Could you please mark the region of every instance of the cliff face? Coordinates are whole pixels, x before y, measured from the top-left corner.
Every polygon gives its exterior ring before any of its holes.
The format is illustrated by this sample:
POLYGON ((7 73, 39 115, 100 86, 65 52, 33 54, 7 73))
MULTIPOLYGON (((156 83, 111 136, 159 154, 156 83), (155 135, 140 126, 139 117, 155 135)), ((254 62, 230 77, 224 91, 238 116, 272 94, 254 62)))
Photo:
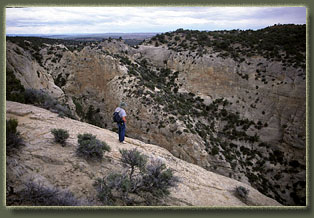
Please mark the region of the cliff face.
POLYGON ((14 70, 14 73, 17 79, 21 81, 21 83, 25 88, 42 89, 48 92, 53 96, 59 98, 64 94, 62 90, 54 83, 53 78, 38 62, 34 57, 30 51, 26 50, 15 44, 8 41, 7 45, 7 49, 6 56, 7 60, 6 64, 8 70, 14 70))
MULTIPOLYGON (((33 56, 31 46, 22 48, 8 41, 7 46, 7 65, 26 88, 43 88, 52 93, 68 106, 77 119, 105 128, 114 130, 116 126, 112 121, 112 112, 122 99, 128 104, 127 112, 128 118, 127 135, 134 138, 163 147, 176 157, 211 171, 224 175, 253 186, 263 193, 287 205, 305 205, 306 125, 306 94, 305 69, 294 65, 288 65, 282 60, 257 54, 243 57, 241 61, 227 56, 221 51, 216 51, 214 46, 203 46, 204 50, 180 49, 180 46, 174 46, 175 40, 166 35, 170 43, 146 42, 136 48, 128 46, 121 41, 115 40, 90 43, 73 51, 62 45, 47 44, 39 49, 40 59, 37 63, 33 56), (24 77, 35 81, 26 83, 24 77), (37 83, 46 84, 39 87, 37 83)), ((180 33, 176 35, 183 42, 184 36, 180 33)))
MULTIPOLYGON (((306 144, 306 97, 305 72, 300 68, 288 67, 280 61, 272 61, 260 56, 246 58, 244 62, 239 63, 230 58, 221 58, 218 53, 212 53, 199 57, 189 51, 179 53, 160 48, 155 48, 151 46, 143 46, 139 49, 152 65, 160 67, 167 67, 174 71, 180 72, 176 82, 181 85, 177 91, 185 93, 193 93, 201 97, 205 105, 210 105, 217 99, 223 99, 228 102, 228 106, 218 106, 232 113, 223 115, 222 119, 214 113, 208 113, 203 118, 189 118, 194 120, 199 120, 203 125, 197 125, 196 121, 192 123, 181 122, 180 126, 194 125, 199 131, 210 125, 214 137, 205 138, 205 147, 200 146, 199 139, 183 132, 180 136, 182 140, 172 141, 178 144, 189 145, 191 149, 184 146, 183 151, 172 146, 173 153, 182 158, 196 163, 206 168, 234 178, 254 184, 260 175, 266 179, 260 184, 267 184, 266 180, 274 186, 281 187, 281 193, 275 192, 275 196, 292 205, 291 193, 300 193, 299 181, 304 181, 306 160, 305 156, 306 144), (220 140, 220 151, 224 157, 208 155, 196 151, 206 150, 206 140, 213 141, 223 138, 228 125, 223 124, 227 122, 236 126, 231 134, 226 136, 229 143, 225 144, 220 140), (253 142, 244 138, 238 128, 244 120, 249 120, 259 125, 251 126, 245 132, 250 136, 258 135, 259 139, 253 142), (232 112, 239 114, 242 119, 240 122, 227 120, 230 116, 233 120, 232 112), (298 188, 288 194, 284 189, 290 186, 293 179, 296 179, 293 186, 298 188), (295 160, 302 165, 298 170, 293 163, 295 160), (253 152, 250 157, 242 146, 248 148, 249 152, 253 152), (195 158, 183 157, 186 153, 195 158), (251 174, 257 169, 257 177, 251 174), (288 172, 297 172, 293 176, 288 172), (257 168, 266 167, 265 171, 257 168), (215 125, 211 123, 220 119, 215 125), (242 169, 242 161, 246 162, 242 169)), ((212 149, 218 144, 213 144, 212 149)))
POLYGON ((250 186, 229 178, 208 171, 196 165, 184 161, 175 157, 168 151, 162 147, 150 144, 146 144, 138 140, 130 138, 126 138, 126 144, 118 143, 117 134, 108 130, 67 118, 61 118, 55 113, 33 106, 7 101, 6 104, 6 115, 7 119, 18 119, 18 130, 25 143, 25 147, 21 149, 15 154, 7 156, 6 166, 7 178, 7 190, 11 190, 10 194, 7 193, 7 202, 13 203, 19 199, 15 199, 15 194, 24 189, 27 182, 31 180, 44 186, 51 188, 55 187, 62 190, 68 190, 74 194, 76 198, 92 200, 95 205, 101 205, 101 202, 97 201, 97 194, 93 184, 97 178, 102 178, 110 172, 118 172, 123 170, 119 150, 124 149, 130 150, 135 148, 142 153, 153 159, 161 159, 166 165, 174 171, 174 175, 179 177, 180 181, 177 187, 171 189, 171 195, 165 199, 164 204, 172 206, 204 206, 208 207, 215 206, 280 206, 278 202, 265 196, 250 186), (111 152, 105 153, 104 159, 100 161, 88 161, 77 156, 75 152, 78 145, 77 140, 77 134, 90 133, 94 135, 99 139, 106 142, 111 148, 111 152), (70 135, 64 147, 54 141, 54 138, 50 130, 54 128, 61 128, 67 130, 70 135), (234 189, 239 186, 243 186, 249 190, 248 198, 245 203, 235 196, 234 189))

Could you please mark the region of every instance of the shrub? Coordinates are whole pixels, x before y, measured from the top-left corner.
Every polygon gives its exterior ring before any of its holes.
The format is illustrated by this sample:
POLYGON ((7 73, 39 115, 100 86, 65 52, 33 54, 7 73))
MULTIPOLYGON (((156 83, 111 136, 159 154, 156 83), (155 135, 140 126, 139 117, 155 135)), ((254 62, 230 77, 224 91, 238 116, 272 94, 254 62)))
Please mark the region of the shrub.
POLYGON ((297 160, 293 160, 289 162, 289 166, 294 167, 292 168, 296 168, 300 167, 300 164, 297 160))
POLYGON ((18 121, 15 119, 8 119, 10 120, 6 120, 6 153, 9 154, 10 154, 19 149, 20 149, 21 146, 25 146, 24 145, 23 139, 20 137, 20 133, 17 131, 18 121))
POLYGON ((54 83, 59 87, 61 88, 66 84, 66 80, 63 76, 62 78, 62 73, 58 74, 58 75, 56 79, 54 79, 54 83))
POLYGON ((242 186, 237 186, 235 189, 235 194, 239 199, 245 201, 245 203, 248 199, 248 197, 249 189, 246 188, 242 186))
POLYGON ((74 196, 71 192, 67 191, 60 190, 56 188, 52 188, 46 187, 39 183, 29 182, 25 185, 25 189, 19 192, 19 197, 20 203, 21 205, 42 206, 71 206, 86 205, 87 203, 76 198, 74 196))
POLYGON ((88 123, 89 123, 96 126, 102 127, 103 123, 101 122, 101 118, 99 114, 100 110, 99 108, 95 110, 93 105, 90 105, 87 112, 86 113, 84 117, 84 118, 87 122, 88 123))
POLYGON ((75 109, 77 114, 81 117, 85 116, 84 115, 83 107, 82 106, 79 99, 77 99, 73 97, 72 98, 73 102, 75 105, 75 109))
POLYGON ((114 197, 111 190, 112 190, 112 187, 108 187, 110 186, 108 185, 105 178, 101 179, 102 178, 97 178, 94 184, 94 186, 96 190, 97 194, 97 198, 106 205, 114 205, 115 202, 114 197))
POLYGON ((157 160, 152 160, 150 164, 146 166, 145 174, 143 176, 143 180, 141 190, 150 192, 156 197, 163 197, 170 194, 169 189, 169 188, 174 187, 179 180, 178 179, 178 178, 173 175, 173 171, 171 169, 167 169, 165 164, 159 159, 155 159, 157 160))
POLYGON ((103 158, 103 155, 104 151, 108 151, 108 153, 111 149, 106 143, 95 138, 97 137, 93 135, 88 133, 84 133, 83 135, 81 134, 78 135, 78 141, 79 145, 77 149, 77 155, 84 158, 94 160, 99 160, 103 158))
POLYGON ((213 147, 211 151, 212 156, 213 155, 215 155, 219 154, 219 148, 217 147, 213 147))
POLYGON ((18 121, 15 119, 8 119, 10 120, 6 120, 6 133, 17 133, 17 131, 18 121))
POLYGON ((52 129, 51 132, 54 136, 55 138, 55 142, 59 143, 63 146, 65 146, 66 140, 69 136, 69 134, 67 130, 61 129, 52 129))
POLYGON ((135 149, 129 150, 124 149, 120 150, 121 156, 121 160, 124 165, 130 168, 130 180, 132 176, 136 167, 142 170, 144 169, 147 162, 147 158, 144 154, 143 156, 135 147, 135 149))
POLYGON ((10 71, 7 67, 6 72, 6 100, 14 101, 22 103, 26 102, 25 101, 24 96, 24 92, 25 90, 19 79, 18 80, 11 69, 10 71))
MULTIPOLYGON (((25 103, 27 104, 42 105, 45 101, 46 97, 47 99, 48 97, 45 92, 41 90, 31 89, 26 89, 25 92, 25 103)), ((50 98, 49 100, 51 100, 50 98)))
POLYGON ((128 205, 132 205, 134 200, 129 197, 129 192, 133 192, 131 191, 135 189, 131 189, 132 184, 131 181, 126 173, 121 174, 119 173, 110 173, 107 177, 102 179, 98 178, 94 184, 95 187, 98 194, 97 195, 98 199, 106 205, 113 205, 117 204, 128 205))
POLYGON ((97 195, 98 199, 106 205, 129 205, 144 204, 148 205, 157 204, 161 201, 161 198, 170 195, 169 188, 175 186, 179 180, 173 173, 171 169, 167 169, 165 165, 159 160, 152 160, 150 164, 146 165, 147 161, 147 157, 139 152, 135 149, 131 150, 120 150, 121 155, 121 160, 128 169, 122 173, 111 173, 106 177, 101 179, 99 178, 95 181, 94 185, 98 194, 97 195), (137 197, 131 198, 133 197, 136 193, 137 197))
POLYGON ((48 94, 42 90, 30 89, 26 89, 24 93, 25 103, 28 104, 32 104, 46 109, 51 111, 52 112, 58 113, 62 116, 61 117, 64 115, 71 118, 73 117, 71 111, 67 108, 66 107, 61 105, 58 101, 48 94))

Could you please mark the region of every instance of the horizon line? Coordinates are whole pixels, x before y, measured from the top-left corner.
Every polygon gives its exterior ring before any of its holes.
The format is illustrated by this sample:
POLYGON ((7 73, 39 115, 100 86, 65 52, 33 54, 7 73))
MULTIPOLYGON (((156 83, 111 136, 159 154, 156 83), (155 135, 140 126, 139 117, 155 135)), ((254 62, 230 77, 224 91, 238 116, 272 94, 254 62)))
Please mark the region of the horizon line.
POLYGON ((178 28, 175 30, 164 31, 148 32, 105 32, 85 33, 49 33, 45 34, 41 33, 33 33, 35 34, 29 33, 8 33, 4 34, 7 36, 11 35, 12 36, 34 36, 38 35, 47 36, 53 36, 72 35, 90 35, 95 34, 93 35, 112 34, 157 34, 171 32, 175 32, 180 29, 186 30, 189 31, 203 31, 207 32, 220 31, 232 31, 236 30, 241 31, 255 31, 264 29, 270 27, 284 25, 307 25, 305 24, 299 24, 291 23, 283 24, 277 23, 279 24, 275 24, 268 26, 266 26, 261 28, 251 29, 252 28, 244 29, 239 29, 241 28, 233 29, 221 29, 207 30, 187 29, 182 28, 178 28))

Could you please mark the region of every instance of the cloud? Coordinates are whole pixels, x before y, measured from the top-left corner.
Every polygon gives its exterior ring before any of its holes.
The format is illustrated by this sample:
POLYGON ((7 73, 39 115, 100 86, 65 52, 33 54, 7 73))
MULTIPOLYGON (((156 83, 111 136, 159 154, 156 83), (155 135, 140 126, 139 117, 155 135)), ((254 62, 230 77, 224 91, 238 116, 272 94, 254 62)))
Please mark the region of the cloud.
POLYGON ((157 32, 172 31, 179 28, 207 30, 232 29, 256 29, 280 23, 282 24, 289 23, 303 24, 306 23, 306 7, 30 7, 28 8, 6 8, 6 30, 7 34, 55 34, 78 33, 128 32, 157 32))

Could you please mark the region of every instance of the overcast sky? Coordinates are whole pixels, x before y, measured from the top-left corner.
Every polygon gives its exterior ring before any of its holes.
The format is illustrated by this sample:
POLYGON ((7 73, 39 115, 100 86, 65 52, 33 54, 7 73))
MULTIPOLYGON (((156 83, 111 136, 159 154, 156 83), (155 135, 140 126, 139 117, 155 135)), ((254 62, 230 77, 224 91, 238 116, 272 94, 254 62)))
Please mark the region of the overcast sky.
POLYGON ((306 7, 29 7, 27 8, 6 8, 6 34, 61 34, 84 33, 114 33, 118 32, 122 33, 139 32, 160 32, 173 31, 179 28, 195 30, 206 30, 210 31, 214 30, 251 29, 255 30, 276 24, 306 24, 306 7))

